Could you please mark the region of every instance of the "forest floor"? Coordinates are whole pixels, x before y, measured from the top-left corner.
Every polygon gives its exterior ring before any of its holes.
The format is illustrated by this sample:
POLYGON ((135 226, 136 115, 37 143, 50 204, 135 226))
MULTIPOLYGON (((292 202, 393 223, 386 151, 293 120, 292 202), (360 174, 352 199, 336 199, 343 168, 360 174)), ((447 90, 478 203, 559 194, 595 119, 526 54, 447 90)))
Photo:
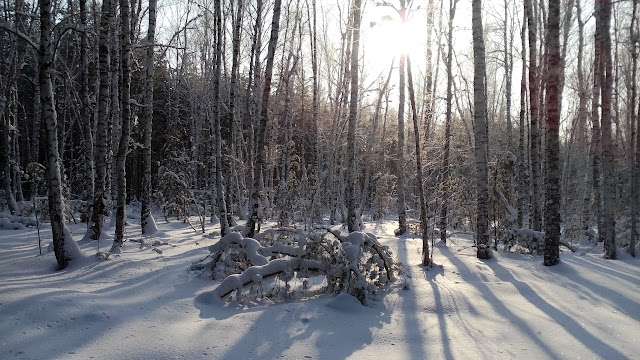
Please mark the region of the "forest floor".
MULTIPOLYGON (((405 268, 405 278, 365 306, 349 295, 328 295, 306 300, 219 305, 201 303, 196 296, 214 288, 217 283, 187 271, 190 264, 208 256, 207 247, 218 240, 195 233, 190 225, 179 222, 158 222, 160 233, 142 243, 127 242, 123 253, 103 261, 97 254, 97 242, 80 244, 86 258, 73 261, 67 269, 57 272, 54 254, 39 255, 36 229, 0 230, 0 359, 426 359, 628 359, 640 357, 640 260, 623 255, 621 261, 602 260, 599 248, 580 248, 577 253, 564 252, 558 266, 544 268, 541 257, 493 251, 493 259, 478 261, 469 236, 452 236, 446 246, 436 246, 434 256, 435 267, 427 270, 420 266, 421 240, 411 236, 397 238, 392 233, 397 224, 391 221, 368 225, 367 231, 375 234, 382 243, 390 246, 405 268)), ((76 239, 82 238, 86 224, 69 225, 76 239)), ((127 239, 141 239, 137 225, 127 227, 127 239)), ((107 250, 113 240, 106 238, 100 244, 102 251, 107 250)), ((50 228, 44 227, 42 239, 50 239, 50 228)))

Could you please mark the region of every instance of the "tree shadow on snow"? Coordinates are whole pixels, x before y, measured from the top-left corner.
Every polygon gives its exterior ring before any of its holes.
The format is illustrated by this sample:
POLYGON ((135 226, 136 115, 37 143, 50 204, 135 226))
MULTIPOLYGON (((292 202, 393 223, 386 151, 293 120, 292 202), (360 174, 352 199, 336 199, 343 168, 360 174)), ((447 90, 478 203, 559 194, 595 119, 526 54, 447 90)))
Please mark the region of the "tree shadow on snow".
MULTIPOLYGON (((482 262, 491 269, 497 280, 512 284, 516 289, 522 298, 553 319, 586 348, 603 359, 620 359, 627 357, 597 336, 584 329, 579 322, 550 303, 526 283, 515 278, 511 272, 500 264, 496 257, 482 262)), ((487 284, 488 280, 484 274, 476 274, 477 271, 471 269, 447 248, 442 248, 442 252, 461 273, 464 281, 478 289, 483 299, 493 306, 498 314, 519 328, 521 332, 534 342, 540 350, 544 352, 549 358, 561 358, 563 354, 558 354, 541 338, 532 325, 527 319, 519 316, 510 308, 506 306, 502 299, 498 298, 487 284)), ((556 267, 544 268, 549 271, 566 271, 566 269, 556 270, 556 267)), ((560 274, 556 276, 564 276, 560 274)))
POLYGON ((373 339, 373 331, 390 322, 390 315, 381 298, 371 302, 367 306, 363 306, 353 297, 347 294, 325 295, 313 299, 290 301, 275 304, 242 306, 236 302, 224 304, 207 300, 208 294, 204 293, 195 298, 194 305, 199 310, 201 319, 216 319, 210 326, 218 329, 222 326, 231 329, 234 336, 239 331, 245 332, 236 340, 232 338, 217 339, 218 344, 233 343, 219 348, 220 352, 215 356, 224 359, 249 359, 302 358, 339 359, 347 357, 371 343, 373 339), (245 324, 242 330, 237 329, 238 324, 245 324))

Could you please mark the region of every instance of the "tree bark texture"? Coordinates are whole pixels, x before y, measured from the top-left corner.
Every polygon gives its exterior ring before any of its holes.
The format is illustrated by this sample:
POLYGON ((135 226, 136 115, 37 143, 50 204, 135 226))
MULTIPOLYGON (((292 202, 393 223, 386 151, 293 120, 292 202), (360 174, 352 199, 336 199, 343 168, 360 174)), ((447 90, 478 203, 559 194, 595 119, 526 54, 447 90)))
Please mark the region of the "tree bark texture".
POLYGON ((476 195, 477 199, 476 228, 477 258, 482 259, 487 259, 491 257, 489 246, 489 216, 488 212, 489 206, 488 159, 488 135, 487 120, 486 77, 485 48, 483 36, 482 13, 481 0, 472 0, 472 28, 474 63, 474 130, 476 175, 476 195))

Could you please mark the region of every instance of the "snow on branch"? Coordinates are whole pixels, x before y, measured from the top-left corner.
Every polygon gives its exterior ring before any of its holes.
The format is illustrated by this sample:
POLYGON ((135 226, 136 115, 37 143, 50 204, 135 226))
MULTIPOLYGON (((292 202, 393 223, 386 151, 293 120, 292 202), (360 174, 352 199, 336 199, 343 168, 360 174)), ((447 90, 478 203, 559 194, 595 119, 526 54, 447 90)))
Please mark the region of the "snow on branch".
POLYGON ((395 275, 399 270, 399 265, 393 258, 389 248, 380 244, 374 235, 361 232, 354 232, 346 236, 334 230, 318 231, 306 235, 295 229, 278 229, 260 234, 259 239, 246 238, 235 232, 222 237, 219 242, 209 247, 210 253, 208 262, 201 262, 193 264, 190 269, 223 281, 208 295, 215 299, 228 300, 234 297, 238 300, 249 298, 305 297, 311 294, 345 292, 357 297, 362 304, 366 303, 368 296, 395 280, 395 275), (296 289, 290 284, 294 278, 302 280, 302 288, 296 289), (335 240, 328 238, 329 233, 335 236, 335 240), (277 282, 285 282, 283 287, 278 286, 277 282))

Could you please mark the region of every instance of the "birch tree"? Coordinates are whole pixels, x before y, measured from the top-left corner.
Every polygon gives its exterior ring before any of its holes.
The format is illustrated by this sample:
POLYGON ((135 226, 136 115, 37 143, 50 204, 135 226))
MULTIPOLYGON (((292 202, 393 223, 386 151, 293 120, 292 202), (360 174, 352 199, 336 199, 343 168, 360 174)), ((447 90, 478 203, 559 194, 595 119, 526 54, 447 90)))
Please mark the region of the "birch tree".
POLYGON ((361 0, 354 0, 353 7, 353 25, 351 61, 351 79, 350 98, 347 139, 347 164, 348 178, 346 196, 347 194, 347 224, 349 232, 360 231, 360 220, 358 219, 357 200, 357 178, 356 157, 355 142, 359 92, 359 59, 360 37, 361 13, 361 0))
POLYGON ((476 189, 476 200, 477 204, 476 217, 476 228, 477 258, 482 259, 489 259, 491 255, 489 245, 489 224, 488 205, 489 195, 488 172, 488 138, 486 92, 486 71, 484 38, 483 40, 482 9, 481 0, 472 0, 472 29, 474 64, 474 129, 475 151, 476 189))
POLYGON ((120 20, 121 24, 120 43, 121 71, 121 129, 115 165, 117 190, 116 205, 116 225, 114 242, 111 251, 117 253, 123 245, 124 241, 124 231, 126 216, 125 205, 126 207, 126 170, 125 166, 129 148, 129 142, 131 130, 131 98, 130 94, 131 86, 131 42, 130 5, 129 0, 120 0, 120 20))
POLYGON ((157 0, 149 0, 148 11, 148 24, 146 44, 146 54, 144 70, 144 106, 142 110, 143 132, 143 151, 142 162, 143 174, 141 196, 141 224, 142 234, 152 234, 158 230, 151 212, 152 176, 152 147, 153 113, 153 97, 154 87, 153 83, 154 69, 154 61, 156 17, 156 10, 157 0))
POLYGON ((94 196, 91 217, 91 222, 88 233, 91 239, 95 240, 99 240, 102 233, 104 218, 106 214, 106 208, 107 156, 109 143, 108 138, 109 116, 110 83, 109 46, 108 41, 112 16, 113 18, 113 0, 103 0, 101 7, 101 12, 98 45, 98 60, 99 86, 95 150, 94 154, 95 171, 94 196))
POLYGON ((42 106, 42 121, 45 125, 46 141, 46 176, 48 192, 48 201, 49 213, 52 230, 52 239, 54 251, 59 268, 64 269, 72 259, 81 256, 81 252, 64 222, 64 201, 62 193, 62 178, 60 170, 60 159, 57 127, 58 121, 51 75, 55 53, 56 38, 53 38, 52 9, 51 0, 39 0, 40 16, 39 72, 40 99, 42 106))

